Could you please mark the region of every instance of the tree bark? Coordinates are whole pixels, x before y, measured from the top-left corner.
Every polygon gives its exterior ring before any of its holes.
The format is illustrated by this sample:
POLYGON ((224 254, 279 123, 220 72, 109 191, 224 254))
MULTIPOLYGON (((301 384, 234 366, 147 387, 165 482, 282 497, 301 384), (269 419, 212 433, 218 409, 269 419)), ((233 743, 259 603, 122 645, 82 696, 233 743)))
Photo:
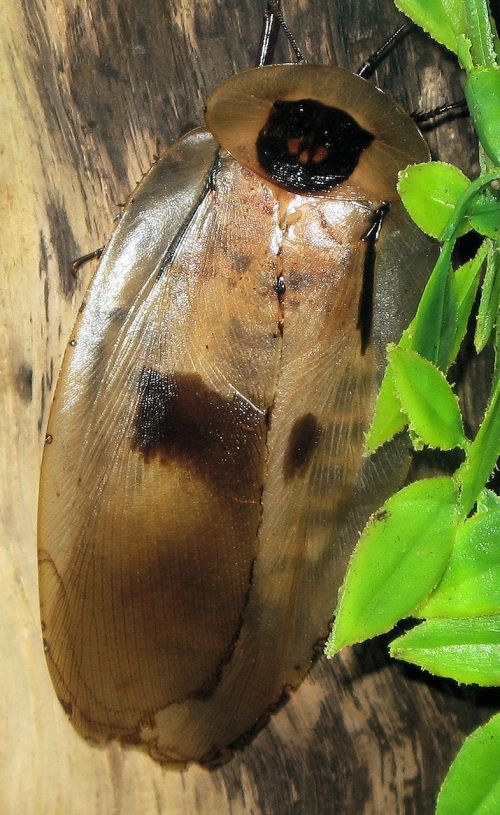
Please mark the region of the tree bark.
MULTIPOLYGON (((220 80, 255 63, 264 0, 179 0, 175 4, 159 0, 12 0, 2 5, 0 64, 3 112, 0 121, 2 156, 0 240, 3 247, 1 393, 2 496, 0 570, 3 755, 0 767, 0 808, 5 815, 190 815, 194 813, 303 815, 430 815, 443 774, 466 734, 487 717, 494 696, 431 678, 387 658, 384 638, 349 650, 331 663, 320 657, 302 685, 252 742, 223 767, 210 772, 195 766, 183 772, 165 770, 142 752, 113 743, 101 748, 86 742, 73 730, 55 696, 45 663, 38 607, 36 551, 36 512, 39 466, 50 404, 62 356, 93 265, 83 267, 76 278, 69 272, 72 259, 106 243, 120 205, 152 163, 154 155, 202 120, 206 96, 220 80)), ((286 0, 283 11, 310 63, 338 64, 354 70, 403 20, 389 0, 350 0, 341 4, 322 0, 286 0)), ((462 97, 459 72, 452 57, 417 30, 404 39, 378 69, 374 80, 407 110, 426 109, 462 97)), ((474 172, 476 150, 469 120, 460 117, 427 133, 434 155, 474 172)), ((476 425, 488 389, 488 362, 485 355, 457 371, 471 426, 476 425)), ((291 61, 283 36, 276 59, 291 61)))

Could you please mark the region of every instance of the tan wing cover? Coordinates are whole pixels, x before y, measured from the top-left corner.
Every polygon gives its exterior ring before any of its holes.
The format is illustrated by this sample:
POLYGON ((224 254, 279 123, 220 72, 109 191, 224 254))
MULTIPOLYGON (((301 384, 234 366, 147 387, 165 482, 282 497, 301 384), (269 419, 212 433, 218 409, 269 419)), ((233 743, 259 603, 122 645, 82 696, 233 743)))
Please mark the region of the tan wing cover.
POLYGON ((218 158, 215 141, 204 131, 194 131, 165 154, 136 191, 101 262, 65 358, 50 419, 40 489, 39 536, 41 609, 47 658, 58 695, 81 733, 96 739, 115 737, 140 744, 165 762, 206 761, 251 729, 288 687, 297 685, 309 667, 315 642, 327 633, 346 559, 367 516, 400 479, 407 462, 402 445, 392 444, 363 466, 360 449, 381 374, 383 346, 400 333, 419 292, 431 254, 428 241, 416 233, 396 203, 384 223, 375 270, 373 340, 363 354, 357 322, 366 251, 365 237, 378 203, 301 197, 278 191, 226 154, 218 158))

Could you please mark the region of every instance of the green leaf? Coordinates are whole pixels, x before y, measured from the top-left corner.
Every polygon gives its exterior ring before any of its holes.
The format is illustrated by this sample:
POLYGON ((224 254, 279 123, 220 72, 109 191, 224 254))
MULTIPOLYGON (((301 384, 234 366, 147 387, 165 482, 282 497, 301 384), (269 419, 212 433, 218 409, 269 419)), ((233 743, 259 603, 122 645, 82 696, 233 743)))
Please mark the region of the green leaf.
POLYGON ((326 649, 327 655, 332 656, 343 647, 387 631, 399 620, 409 615, 437 584, 446 567, 453 543, 456 525, 456 490, 452 478, 418 480, 391 497, 368 523, 353 554, 341 592, 337 616, 326 649))
POLYGON ((459 682, 472 683, 487 686, 500 685, 500 615, 459 619, 432 619, 420 624, 392 642, 389 649, 392 656, 415 664, 436 675, 454 679, 459 682))
MULTIPOLYGON (((365 438, 365 454, 371 454, 383 444, 405 428, 408 420, 402 411, 398 396, 395 389, 393 374, 391 366, 388 362, 378 394, 371 426, 365 438)), ((412 341, 412 330, 411 326, 404 330, 398 344, 399 348, 410 348, 412 341)))
POLYGON ((498 34, 498 30, 495 18, 491 15, 490 20, 492 29, 493 41, 493 45, 496 55, 496 59, 498 64, 500 64, 500 40, 498 34))
POLYGON ((412 339, 411 344, 412 349, 436 365, 442 370, 446 370, 450 361, 458 326, 458 311, 457 296, 455 280, 451 265, 451 255, 455 240, 449 240, 442 246, 440 255, 423 292, 416 314, 409 327, 408 332, 412 339))
POLYGON ((429 598, 418 610, 418 617, 470 617, 495 614, 500 614, 500 505, 496 509, 474 515, 458 527, 454 546, 448 566, 439 584, 429 598))
POLYGON ((487 408, 483 421, 476 436, 469 446, 467 457, 457 472, 455 476, 460 489, 460 511, 463 517, 467 516, 472 508, 494 469, 500 454, 500 379, 498 379, 490 402, 487 408))
POLYGON ((449 361, 450 365, 455 360, 466 332, 469 318, 475 299, 479 282, 479 276, 488 251, 488 243, 484 240, 475 256, 475 257, 458 268, 455 273, 455 282, 457 297, 457 322, 455 338, 449 361))
POLYGON ((395 390, 394 381, 391 368, 388 363, 378 394, 372 423, 365 439, 365 450, 367 454, 373 453, 379 447, 403 429, 407 423, 407 418, 401 411, 400 403, 395 390))
MULTIPOLYGON (((493 183, 497 185, 500 178, 500 167, 493 167, 493 169, 483 172, 480 176, 470 183, 468 187, 463 193, 456 205, 453 214, 442 233, 441 240, 445 242, 454 241, 461 223, 463 219, 476 212, 478 206, 481 206, 482 198, 485 191, 491 190, 493 183)), ((485 162, 489 167, 489 161, 481 146, 480 151, 480 159, 483 154, 485 162)))
POLYGON ((403 411, 408 417, 410 429, 423 443, 431 447, 447 450, 467 446, 458 400, 442 372, 428 361, 411 350, 405 350, 392 346, 388 352, 388 356, 393 372, 396 389, 403 411))
POLYGON ((500 811, 500 714, 496 714, 484 725, 476 729, 466 740, 453 762, 443 783, 438 797, 435 815, 498 815, 500 811))
POLYGON ((470 203, 468 210, 467 217, 470 224, 479 234, 494 239, 500 239, 500 197, 497 191, 487 188, 470 203))
MULTIPOLYGON (((468 188, 471 182, 457 167, 443 162, 435 161, 411 165, 400 173, 397 188, 404 205, 414 222, 427 234, 438 239, 454 213, 456 205, 462 195, 468 188)), ((470 228, 468 221, 464 221, 462 232, 466 232, 470 228)))
POLYGON ((483 191, 500 178, 500 168, 494 168, 473 181, 462 195, 455 208, 453 215, 442 233, 443 245, 438 259, 424 290, 415 316, 403 336, 412 341, 408 345, 442 370, 446 370, 452 358, 458 323, 458 308, 456 284, 451 265, 451 257, 459 225, 468 212, 471 205, 483 191))
POLYGON ((477 503, 477 509, 478 513, 482 513, 500 510, 500 496, 496 495, 496 493, 489 489, 485 488, 479 495, 477 503))
POLYGON ((496 55, 493 43, 493 37, 490 19, 489 6, 487 0, 463 0, 466 14, 467 32, 472 44, 471 53, 474 64, 480 66, 492 66, 496 64, 496 55))
POLYGON ((395 0, 396 7, 418 24, 436 40, 444 45, 457 54, 457 36, 466 35, 467 31, 465 12, 463 0, 395 0))
POLYGON ((473 63, 471 54, 472 44, 469 38, 462 34, 457 37, 457 48, 456 52, 461 66, 467 71, 472 70, 474 66, 473 63))
POLYGON ((500 378, 500 316, 496 322, 494 341, 495 362, 493 378, 497 382, 500 378))
POLYGON ((479 138, 482 146, 494 165, 500 165, 500 68, 479 68, 468 72, 464 90, 466 100, 479 138))
POLYGON ((489 249, 487 257, 486 274, 483 282, 477 320, 475 336, 475 346, 478 354, 484 348, 492 333, 498 318, 498 314, 500 303, 500 243, 493 244, 489 241, 489 249))

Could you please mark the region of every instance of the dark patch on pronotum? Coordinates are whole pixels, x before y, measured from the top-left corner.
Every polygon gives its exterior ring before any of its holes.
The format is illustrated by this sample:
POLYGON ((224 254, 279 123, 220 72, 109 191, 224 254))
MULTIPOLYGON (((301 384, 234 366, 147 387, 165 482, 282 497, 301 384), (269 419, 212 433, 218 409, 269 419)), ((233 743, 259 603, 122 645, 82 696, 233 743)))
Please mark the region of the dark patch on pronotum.
POLYGON ((15 380, 17 393, 24 402, 29 402, 32 400, 33 386, 33 371, 31 366, 26 363, 22 363, 19 367, 16 374, 15 380))
POLYGON ((312 456, 315 447, 318 441, 321 430, 316 418, 312 413, 308 413, 297 419, 293 424, 288 441, 284 464, 284 473, 286 480, 296 476, 305 470, 312 456))
POLYGON ((236 392, 232 398, 227 398, 207 386, 199 375, 194 373, 181 373, 163 374, 151 368, 144 368, 139 383, 139 401, 136 414, 133 446, 144 455, 146 461, 158 457, 166 462, 177 461, 183 466, 194 469, 206 480, 215 482, 217 487, 239 497, 253 495, 260 472, 261 441, 264 433, 265 416, 236 392))
POLYGON ((373 317, 374 276, 376 255, 376 248, 380 235, 384 219, 389 209, 389 205, 385 203, 375 211, 372 223, 366 233, 361 237, 366 246, 363 270, 363 277, 358 309, 358 317, 357 326, 361 336, 361 354, 364 354, 370 341, 373 317))
POLYGON ((259 163, 272 179, 284 187, 294 191, 314 193, 329 190, 345 181, 355 169, 362 153, 373 141, 374 136, 359 125, 354 118, 344 111, 311 99, 304 99, 295 101, 276 101, 265 125, 258 135, 256 146, 259 163))

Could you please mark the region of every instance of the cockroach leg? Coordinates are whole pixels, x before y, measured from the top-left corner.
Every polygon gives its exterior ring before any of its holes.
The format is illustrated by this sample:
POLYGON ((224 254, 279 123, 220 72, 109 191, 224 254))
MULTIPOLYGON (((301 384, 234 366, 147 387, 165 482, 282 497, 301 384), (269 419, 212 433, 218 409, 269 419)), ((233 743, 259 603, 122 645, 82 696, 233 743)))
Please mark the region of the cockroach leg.
MULTIPOLYGON (((409 31, 414 27, 412 23, 408 21, 400 26, 359 68, 356 72, 358 76, 366 79, 370 76, 378 65, 386 56, 393 47, 404 38, 409 31)), ((444 104, 427 111, 416 110, 410 114, 411 118, 418 124, 428 121, 440 116, 456 111, 462 112, 467 110, 467 104, 465 99, 456 102, 444 104)))
POLYGON ((281 7, 281 0, 267 0, 257 62, 258 67, 272 63, 277 39, 280 27, 282 29, 289 42, 293 52, 298 62, 304 62, 304 57, 300 48, 284 18, 281 7))
POLYGON ((363 269, 363 279, 359 302, 357 327, 360 332, 361 340, 361 353, 364 354, 370 341, 373 318, 374 275, 376 255, 376 248, 380 235, 384 219, 389 210, 389 204, 384 203, 375 211, 372 223, 366 233, 362 236, 362 240, 366 245, 366 250, 363 269))
POLYGON ((467 112, 467 104, 465 98, 456 102, 443 104, 427 111, 422 111, 416 110, 410 114, 415 123, 420 124, 446 114, 456 111, 463 112, 467 112))
POLYGON ((413 26, 412 22, 407 22, 400 25, 383 44, 360 66, 356 73, 363 78, 369 78, 377 66, 385 57, 394 46, 403 39, 413 26))
POLYGON ((103 252, 105 247, 101 247, 93 251, 74 260, 71 265, 71 273, 75 276, 77 276, 78 270, 86 263, 91 260, 100 258, 103 252))
POLYGON ((273 56, 279 31, 279 22, 270 3, 267 3, 264 15, 262 31, 257 60, 258 68, 273 62, 273 56))

